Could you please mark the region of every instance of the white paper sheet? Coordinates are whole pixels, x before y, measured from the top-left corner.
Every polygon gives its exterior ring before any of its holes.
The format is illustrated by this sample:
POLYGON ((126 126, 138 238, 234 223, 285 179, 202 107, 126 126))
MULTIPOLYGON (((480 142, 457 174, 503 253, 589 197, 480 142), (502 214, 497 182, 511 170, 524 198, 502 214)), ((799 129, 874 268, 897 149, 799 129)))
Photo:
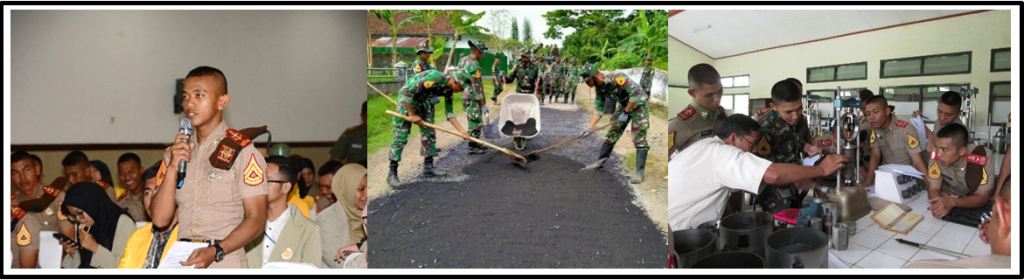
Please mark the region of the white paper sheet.
POLYGON ((38 261, 39 267, 45 269, 60 269, 63 250, 63 247, 57 238, 53 237, 54 231, 40 231, 39 241, 40 243, 38 261))
POLYGON ((175 242, 166 254, 161 260, 161 262, 157 268, 160 269, 191 269, 195 266, 182 266, 179 262, 186 261, 195 249, 205 248, 210 245, 207 243, 179 242, 175 242))
POLYGON ((895 164, 887 164, 877 167, 880 169, 888 170, 897 173, 914 177, 919 179, 923 179, 923 174, 913 167, 909 165, 895 164))
POLYGON ((280 262, 269 262, 263 266, 263 269, 316 269, 318 268, 314 265, 307 263, 280 262))
MULTIPOLYGON (((928 138, 926 136, 926 125, 920 114, 918 117, 911 119, 911 123, 917 131, 919 136, 918 138, 920 143, 919 143, 921 147, 927 147, 928 138)), ((923 151, 922 156, 924 156, 930 151, 923 151)))
POLYGON ((815 162, 821 158, 821 155, 819 154, 814 156, 808 157, 803 159, 803 165, 806 166, 813 166, 815 162))

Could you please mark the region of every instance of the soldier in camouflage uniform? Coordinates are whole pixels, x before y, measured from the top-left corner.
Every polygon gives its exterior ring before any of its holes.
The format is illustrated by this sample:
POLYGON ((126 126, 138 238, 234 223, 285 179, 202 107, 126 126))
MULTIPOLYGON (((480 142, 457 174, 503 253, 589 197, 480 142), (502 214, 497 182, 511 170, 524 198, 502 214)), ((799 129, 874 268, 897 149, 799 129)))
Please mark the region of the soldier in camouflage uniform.
POLYGON ((621 136, 627 125, 631 125, 632 129, 633 142, 637 150, 636 165, 636 171, 629 183, 638 184, 643 181, 647 153, 650 148, 646 140, 646 133, 649 127, 649 114, 647 108, 646 95, 641 87, 623 73, 617 72, 609 72, 605 74, 598 71, 596 65, 586 65, 581 76, 586 81, 587 85, 596 89, 595 108, 597 112, 592 118, 583 134, 588 135, 603 115, 599 113, 605 108, 603 103, 604 97, 609 97, 620 105, 613 115, 618 117, 615 124, 608 130, 599 158, 596 162, 583 168, 587 170, 600 169, 609 156, 615 144, 621 136))
POLYGON ((650 98, 652 82, 654 73, 654 68, 652 65, 653 58, 649 55, 645 59, 646 63, 640 80, 641 85, 644 89, 648 99, 650 98))
POLYGON ((505 82, 510 83, 517 82, 516 91, 517 93, 536 94, 539 86, 539 80, 538 78, 539 70, 537 65, 530 60, 532 55, 528 48, 523 48, 521 52, 521 58, 520 63, 517 64, 512 71, 506 78, 505 82))
POLYGON ((571 96, 571 102, 575 103, 574 102, 577 88, 580 81, 581 67, 577 65, 577 59, 573 57, 572 62, 572 69, 568 78, 569 78, 568 95, 571 96))
POLYGON ((546 97, 550 95, 550 84, 551 78, 550 73, 551 65, 550 63, 551 59, 543 57, 540 57, 539 71, 541 74, 541 86, 539 89, 539 97, 540 105, 544 105, 546 97))
MULTIPOLYGON (((478 60, 483 58, 484 53, 487 49, 483 42, 479 42, 470 41, 471 55, 461 59, 458 67, 461 73, 465 73, 469 75, 468 77, 459 77, 467 80, 458 79, 462 83, 464 90, 462 97, 467 119, 468 132, 471 137, 479 138, 482 132, 482 127, 481 125, 483 116, 488 110, 485 102, 481 76, 481 69, 478 60)), ((487 148, 475 142, 469 142, 468 154, 483 154, 487 148)))
POLYGON ((500 59, 496 58, 494 60, 494 64, 492 68, 492 80, 494 87, 493 94, 491 99, 496 105, 500 104, 497 99, 504 90, 504 85, 503 81, 505 80, 504 74, 504 70, 500 66, 500 59))
MULTIPOLYGON (((799 120, 803 119, 802 101, 798 85, 790 81, 784 80, 776 83, 772 88, 773 110, 766 113, 765 121, 761 125, 761 138, 755 147, 758 155, 775 163, 785 163, 802 164, 802 154, 805 153, 809 156, 819 154, 821 149, 804 141, 798 131, 799 120)), ((772 214, 789 208, 801 208, 803 199, 808 192, 800 192, 809 187, 809 180, 783 186, 769 185, 759 194, 762 209, 772 214)))
POLYGON ((549 103, 552 97, 556 103, 558 101, 558 97, 563 95, 564 92, 563 87, 565 67, 564 63, 562 62, 560 54, 555 50, 553 54, 554 58, 554 62, 552 63, 551 78, 551 85, 552 93, 550 98, 549 96, 549 103))
POLYGON ((429 62, 430 57, 433 52, 427 44, 427 42, 422 42, 418 47, 417 54, 418 56, 414 63, 413 74, 418 74, 421 72, 428 70, 434 70, 434 68, 429 62))
POLYGON ((399 91, 398 104, 395 109, 399 114, 408 115, 412 122, 395 117, 392 121, 394 128, 394 138, 389 152, 390 168, 387 180, 389 185, 395 189, 401 186, 397 176, 398 164, 401 160, 401 156, 408 139, 412 124, 419 125, 421 136, 421 153, 424 157, 423 176, 431 177, 448 175, 443 172, 435 170, 433 163, 433 157, 437 155, 435 130, 421 124, 425 122, 434 123, 433 114, 427 114, 429 109, 434 106, 429 102, 432 97, 445 97, 445 110, 447 119, 464 137, 468 137, 468 133, 464 130, 457 120, 453 110, 452 92, 463 90, 462 85, 449 75, 443 74, 435 70, 426 70, 410 78, 399 91))

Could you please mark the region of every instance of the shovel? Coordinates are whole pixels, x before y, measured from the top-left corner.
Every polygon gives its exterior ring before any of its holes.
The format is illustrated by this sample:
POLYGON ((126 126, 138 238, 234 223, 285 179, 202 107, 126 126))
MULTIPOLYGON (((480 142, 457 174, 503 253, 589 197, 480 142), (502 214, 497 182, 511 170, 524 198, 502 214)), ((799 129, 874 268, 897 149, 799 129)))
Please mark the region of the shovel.
MULTIPOLYGON (((531 152, 525 156, 527 158, 528 162, 532 162, 540 159, 539 154, 543 152, 563 145, 574 141, 584 137, 585 136, 581 134, 562 141, 555 144, 554 145, 537 150, 531 152)), ((615 123, 614 122, 610 122, 606 124, 595 128, 590 130, 591 132, 598 131, 605 128, 615 123)))
MULTIPOLYGON (((473 137, 468 137, 469 140, 488 147, 509 155, 515 162, 518 166, 524 167, 528 163, 527 159, 520 155, 508 150, 478 139, 473 137)), ((431 128, 451 134, 456 135, 462 137, 461 133, 438 126, 427 122, 423 122, 422 125, 431 128)), ((407 116, 388 110, 385 112, 389 115, 411 122, 411 119, 407 116)))

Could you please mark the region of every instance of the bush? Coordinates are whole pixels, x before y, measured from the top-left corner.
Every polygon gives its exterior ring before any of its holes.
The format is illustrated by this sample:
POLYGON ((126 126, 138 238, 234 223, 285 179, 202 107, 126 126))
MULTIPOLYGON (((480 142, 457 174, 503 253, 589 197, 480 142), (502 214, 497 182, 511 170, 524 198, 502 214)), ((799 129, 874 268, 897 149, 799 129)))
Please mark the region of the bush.
POLYGON ((641 64, 642 57, 634 54, 628 53, 618 53, 611 58, 604 61, 601 65, 600 69, 605 70, 610 70, 628 68, 632 68, 639 67, 641 64))

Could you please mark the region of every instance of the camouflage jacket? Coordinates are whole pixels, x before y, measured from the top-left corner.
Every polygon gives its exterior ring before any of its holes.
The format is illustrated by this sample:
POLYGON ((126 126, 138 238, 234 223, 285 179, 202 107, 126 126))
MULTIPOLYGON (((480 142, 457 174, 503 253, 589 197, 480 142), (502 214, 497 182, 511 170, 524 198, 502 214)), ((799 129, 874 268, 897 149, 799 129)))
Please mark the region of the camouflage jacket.
POLYGON ((605 97, 610 97, 616 102, 620 103, 625 102, 643 103, 646 99, 646 94, 640 86, 631 79, 627 77, 624 73, 616 72, 608 72, 604 74, 604 83, 596 87, 595 107, 598 112, 604 110, 604 101, 605 97))

